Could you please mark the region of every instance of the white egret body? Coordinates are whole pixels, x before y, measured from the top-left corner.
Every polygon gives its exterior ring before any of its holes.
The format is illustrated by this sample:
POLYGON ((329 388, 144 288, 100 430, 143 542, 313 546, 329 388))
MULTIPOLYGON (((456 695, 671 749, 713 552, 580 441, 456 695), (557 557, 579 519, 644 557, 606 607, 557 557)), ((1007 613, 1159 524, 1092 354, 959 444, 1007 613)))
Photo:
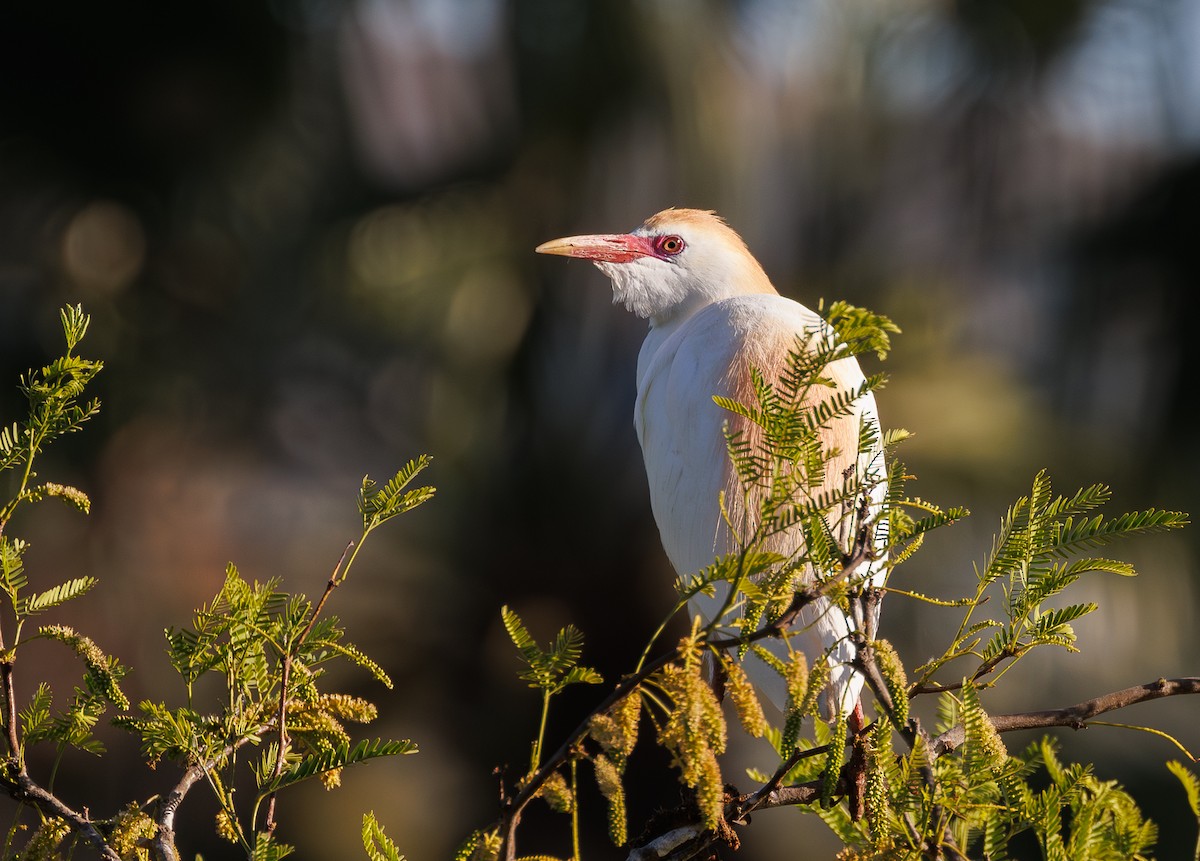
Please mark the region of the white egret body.
MULTIPOLYGON (((645 461, 653 511, 666 552, 677 573, 691 575, 738 547, 738 534, 750 535, 759 511, 756 495, 746 498, 727 453, 724 429, 727 423, 752 436, 756 428, 713 403, 714 394, 754 404, 750 368, 757 368, 774 381, 799 337, 829 338, 828 327, 815 312, 778 294, 739 236, 712 212, 672 208, 656 214, 630 234, 575 236, 544 243, 536 251, 590 259, 612 280, 614 300, 649 321, 650 328, 639 355, 634 423, 645 461), (719 497, 723 491, 734 532, 721 515, 719 497)), ((831 679, 824 710, 827 716, 851 712, 857 705, 863 679, 846 664, 854 658, 853 622, 831 602, 820 600, 807 607, 797 625, 804 630, 791 641, 803 649, 811 663, 824 657, 830 662, 831 679)), ((858 455, 860 422, 878 423, 874 399, 869 393, 856 401, 854 412, 831 422, 822 432, 824 447, 838 452, 826 469, 827 490, 840 485, 848 468, 860 478, 882 479, 882 453, 877 449, 858 455)), ((855 389, 865 380, 855 359, 846 357, 830 365, 825 372, 839 390, 855 389)), ((781 678, 764 665, 746 667, 759 688, 782 710, 786 696, 781 678)), ((773 538, 764 548, 789 556, 803 547, 799 527, 773 538)), ((710 620, 724 596, 698 600, 696 609, 710 620)), ((871 504, 877 511, 885 488, 879 480, 871 504)), ((865 567, 853 574, 873 580, 883 575, 865 567)), ((771 641, 782 655, 788 644, 771 641)))

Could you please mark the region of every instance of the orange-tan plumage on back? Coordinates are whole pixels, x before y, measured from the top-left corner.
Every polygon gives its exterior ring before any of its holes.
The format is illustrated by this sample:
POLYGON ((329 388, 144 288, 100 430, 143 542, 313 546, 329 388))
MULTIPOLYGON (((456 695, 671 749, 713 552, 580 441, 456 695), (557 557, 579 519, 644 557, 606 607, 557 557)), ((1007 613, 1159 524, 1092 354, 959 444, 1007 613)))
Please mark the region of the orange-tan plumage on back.
MULTIPOLYGON (((695 573, 729 551, 754 530, 760 500, 756 492, 743 494, 727 454, 724 431, 727 422, 752 437, 757 429, 715 405, 713 395, 726 396, 743 403, 753 402, 750 368, 757 368, 774 380, 801 339, 828 339, 832 334, 817 314, 778 293, 739 235, 714 213, 693 209, 668 209, 654 215, 630 233, 575 236, 544 243, 537 251, 591 259, 612 281, 614 300, 649 321, 650 328, 639 355, 634 423, 645 460, 653 511, 667 555, 680 575, 695 573), (729 519, 722 517, 718 499, 724 493, 729 519)), ((825 656, 832 668, 826 715, 855 710, 863 679, 848 666, 854 655, 852 621, 827 601, 810 604, 799 624, 804 630, 798 637, 811 662, 825 656)), ((878 423, 874 398, 868 394, 858 399, 852 412, 834 421, 823 431, 825 449, 840 452, 825 472, 829 482, 840 481, 845 470, 855 468, 862 477, 882 475, 882 456, 878 449, 858 454, 860 422, 878 423)), ((865 379, 855 359, 845 357, 825 370, 839 390, 858 388, 865 379)), ((749 668, 756 683, 782 709, 785 698, 783 681, 764 665, 749 668)), ((770 549, 789 557, 803 547, 803 539, 798 528, 773 537, 770 549)), ((709 619, 720 605, 719 598, 698 600, 697 609, 709 619)), ((867 570, 855 576, 878 577, 867 570)))

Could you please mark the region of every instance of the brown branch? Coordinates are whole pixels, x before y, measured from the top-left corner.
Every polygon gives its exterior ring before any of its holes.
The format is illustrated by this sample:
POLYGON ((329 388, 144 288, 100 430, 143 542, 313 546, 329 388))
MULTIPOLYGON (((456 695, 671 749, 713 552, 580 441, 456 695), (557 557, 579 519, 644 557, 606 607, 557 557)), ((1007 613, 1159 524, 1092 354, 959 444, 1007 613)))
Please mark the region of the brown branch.
MULTIPOLYGON (((3 778, 8 794, 16 800, 31 803, 40 811, 48 812, 66 822, 95 848, 106 861, 119 861, 119 857, 107 842, 86 813, 80 813, 69 807, 52 793, 40 786, 28 773, 23 759, 19 735, 14 680, 14 655, 10 653, 0 663, 0 684, 4 701, 4 733, 9 755, 4 765, 5 773, 3 778)), ((0 630, 0 652, 6 652, 3 634, 0 630)))
MULTIPOLYGON (((1160 679, 1096 697, 1066 708, 994 716, 989 718, 998 732, 1057 727, 1083 729, 1088 726, 1087 721, 1103 713, 1124 708, 1142 702, 1179 695, 1200 694, 1200 677, 1183 677, 1172 679, 1160 679)), ((962 744, 964 737, 963 725, 959 725, 932 740, 933 749, 938 756, 952 751, 962 744)))
POLYGON ((231 755, 246 744, 272 728, 268 721, 227 746, 216 756, 202 763, 195 763, 186 769, 180 779, 167 795, 159 801, 156 823, 157 830, 151 844, 156 858, 162 861, 180 861, 175 842, 174 822, 177 810, 190 789, 210 772, 215 769, 231 755))
MULTIPOLYGON (((1102 695, 1066 708, 988 717, 999 732, 1055 727, 1086 728, 1088 720, 1106 712, 1121 709, 1141 702, 1179 695, 1200 694, 1200 677, 1164 679, 1102 695)), ((629 861, 691 861, 721 840, 720 835, 695 822, 676 828, 630 851, 629 861)), ((821 798, 821 781, 817 780, 791 786, 777 786, 778 769, 776 775, 757 791, 733 800, 725 807, 725 818, 730 822, 742 825, 750 812, 778 807, 812 804, 821 798)), ((964 731, 961 724, 929 741, 930 748, 937 757, 951 753, 963 742, 964 731)), ((848 787, 846 769, 844 766, 834 794, 844 795, 848 787)), ((943 844, 939 847, 961 857, 961 852, 951 844, 943 844)), ((787 761, 793 765, 799 760, 794 753, 787 761)), ((935 852, 940 848, 930 846, 929 851, 935 852)), ((922 732, 917 726, 909 732, 922 732)), ((786 775, 789 766, 781 771, 786 775)), ((816 754, 816 750, 804 754, 816 754)))
POLYGON ((356 544, 352 541, 346 546, 328 581, 324 592, 319 600, 305 629, 302 633, 299 642, 303 643, 308 637, 332 592, 344 581, 339 577, 348 556, 356 544))
MULTIPOLYGON (((0 661, 0 684, 2 684, 5 710, 4 717, 6 742, 8 746, 11 761, 18 763, 23 770, 24 766, 21 760, 21 748, 18 732, 17 714, 13 676, 13 656, 9 655, 7 659, 0 661)), ((5 651, 2 632, 0 632, 0 651, 5 651)))
POLYGON ((9 772, 6 776, 9 795, 19 801, 30 803, 43 813, 48 813, 61 819, 77 832, 107 861, 120 861, 119 857, 86 813, 80 813, 69 807, 53 794, 39 785, 15 758, 11 758, 7 764, 9 772))

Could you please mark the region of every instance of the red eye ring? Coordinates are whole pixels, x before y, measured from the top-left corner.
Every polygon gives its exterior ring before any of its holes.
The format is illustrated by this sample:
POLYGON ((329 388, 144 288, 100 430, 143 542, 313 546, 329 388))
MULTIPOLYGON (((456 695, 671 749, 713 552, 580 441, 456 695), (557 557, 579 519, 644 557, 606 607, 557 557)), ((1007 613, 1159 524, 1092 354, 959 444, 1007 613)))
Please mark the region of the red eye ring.
POLYGON ((679 235, 665 235, 657 238, 654 243, 656 251, 665 256, 674 256, 682 252, 687 245, 679 235))

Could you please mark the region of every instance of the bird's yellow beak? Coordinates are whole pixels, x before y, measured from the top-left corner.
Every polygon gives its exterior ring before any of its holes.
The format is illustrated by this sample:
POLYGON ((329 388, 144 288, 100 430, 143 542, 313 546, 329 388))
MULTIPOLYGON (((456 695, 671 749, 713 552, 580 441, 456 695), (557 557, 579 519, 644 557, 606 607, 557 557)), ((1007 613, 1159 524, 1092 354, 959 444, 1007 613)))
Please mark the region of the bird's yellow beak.
POLYGON ((631 234, 598 234, 566 237, 545 242, 535 249, 535 253, 550 254, 581 258, 601 262, 625 263, 641 257, 654 255, 653 248, 645 238, 631 234))

